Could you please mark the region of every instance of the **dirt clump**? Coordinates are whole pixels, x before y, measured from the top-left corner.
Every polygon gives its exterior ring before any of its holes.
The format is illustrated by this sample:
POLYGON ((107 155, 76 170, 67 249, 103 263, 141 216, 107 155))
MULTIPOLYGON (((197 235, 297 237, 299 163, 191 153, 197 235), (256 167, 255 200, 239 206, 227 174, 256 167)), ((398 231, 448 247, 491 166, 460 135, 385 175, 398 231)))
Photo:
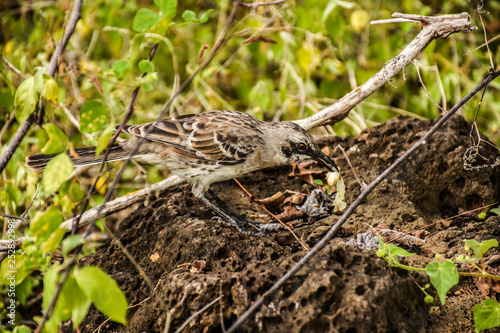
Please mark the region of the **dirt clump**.
MULTIPOLYGON (((425 229, 428 233, 423 247, 407 249, 419 254, 407 260, 423 266, 437 253, 447 259, 465 252, 462 239, 500 239, 500 218, 492 216, 485 221, 477 218, 478 211, 455 217, 460 214, 498 201, 500 192, 500 168, 486 168, 475 171, 463 170, 463 155, 469 144, 470 125, 461 116, 454 116, 402 166, 374 190, 343 227, 337 238, 331 242, 240 328, 245 332, 473 332, 472 307, 484 299, 472 278, 463 278, 458 286, 451 289, 446 305, 424 303, 424 295, 413 280, 424 286, 428 281, 424 275, 389 268, 376 254, 344 243, 355 234, 384 222, 389 228, 408 233, 425 229)), ((227 328, 264 292, 306 253, 287 232, 258 237, 242 234, 211 219, 213 214, 191 195, 189 185, 183 185, 136 209, 117 226, 117 237, 138 262, 151 281, 158 297, 154 295, 135 267, 112 241, 84 259, 85 264, 99 266, 115 278, 127 297, 130 306, 127 327, 107 321, 102 330, 118 332, 163 332, 168 315, 158 296, 170 311, 170 331, 177 329, 192 315, 219 296, 224 296, 187 324, 183 332, 223 332, 222 325, 227 328), (192 264, 202 259, 207 265, 200 270, 193 269, 192 264)), ((330 147, 331 155, 340 167, 347 186, 347 203, 351 203, 362 190, 338 147, 342 145, 361 180, 368 183, 399 157, 429 129, 434 122, 398 117, 382 125, 364 130, 356 139, 325 138, 319 142, 330 147)), ((262 198, 287 190, 310 192, 314 187, 299 179, 288 177, 289 167, 283 167, 253 173, 240 178, 240 182, 255 196, 262 198)), ((212 185, 213 190, 237 212, 246 212, 249 219, 268 221, 262 210, 245 195, 232 181, 212 185)), ((335 215, 296 229, 297 234, 312 246, 341 215, 335 215)), ((92 307, 89 315, 81 326, 83 332, 93 331, 107 319, 92 307)), ((494 157, 499 151, 484 151, 485 157, 494 157)), ((487 255, 500 253, 495 248, 487 255)), ((64 330, 72 330, 68 323, 64 330)))

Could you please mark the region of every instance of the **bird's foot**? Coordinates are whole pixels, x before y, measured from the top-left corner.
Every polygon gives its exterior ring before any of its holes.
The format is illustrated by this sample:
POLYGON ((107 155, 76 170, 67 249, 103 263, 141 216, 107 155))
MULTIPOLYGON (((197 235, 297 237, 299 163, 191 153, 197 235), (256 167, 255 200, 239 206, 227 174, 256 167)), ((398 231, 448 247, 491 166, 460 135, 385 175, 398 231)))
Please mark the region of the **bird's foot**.
POLYGON ((239 232, 250 235, 264 235, 273 232, 284 230, 285 228, 282 224, 278 223, 267 223, 253 222, 245 220, 239 216, 235 218, 231 218, 230 220, 225 219, 215 215, 212 219, 216 220, 221 223, 235 227, 239 232))

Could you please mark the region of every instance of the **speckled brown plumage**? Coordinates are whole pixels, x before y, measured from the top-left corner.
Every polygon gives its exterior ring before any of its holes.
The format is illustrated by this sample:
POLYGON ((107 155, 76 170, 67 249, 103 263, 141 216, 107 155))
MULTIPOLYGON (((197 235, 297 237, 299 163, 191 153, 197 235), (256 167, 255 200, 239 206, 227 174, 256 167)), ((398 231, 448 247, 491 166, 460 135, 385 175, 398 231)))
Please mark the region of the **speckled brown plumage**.
MULTIPOLYGON (((278 122, 268 123, 244 113, 231 111, 212 111, 194 115, 186 115, 164 119, 157 122, 138 125, 128 125, 123 128, 122 133, 133 135, 134 138, 115 144, 112 148, 107 161, 126 159, 135 149, 139 141, 143 140, 133 157, 142 162, 165 165, 172 173, 193 184, 193 194, 218 213, 226 222, 245 232, 250 224, 260 234, 265 226, 245 221, 232 212, 209 189, 210 184, 234 178, 259 169, 312 159, 331 170, 338 170, 333 161, 321 151, 317 143, 310 134, 293 122, 278 122), (214 199, 216 204, 204 197, 207 191, 214 199)), ((78 156, 70 156, 76 166, 80 166, 101 163, 103 156, 95 157, 95 147, 77 149, 78 156)), ((27 166, 36 171, 42 170, 54 155, 41 155, 27 157, 27 166)))

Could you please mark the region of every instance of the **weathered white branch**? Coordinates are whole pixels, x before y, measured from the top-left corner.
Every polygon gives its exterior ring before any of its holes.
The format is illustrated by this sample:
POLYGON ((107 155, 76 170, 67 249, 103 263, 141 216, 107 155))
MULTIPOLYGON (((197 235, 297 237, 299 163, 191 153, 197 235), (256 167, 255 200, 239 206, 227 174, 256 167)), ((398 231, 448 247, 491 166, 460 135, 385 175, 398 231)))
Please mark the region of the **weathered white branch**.
MULTIPOLYGON (((147 187, 143 189, 108 202, 102 205, 100 205, 85 212, 82 216, 79 223, 80 227, 91 223, 111 214, 126 208, 137 202, 145 200, 147 197, 152 195, 157 196, 160 192, 183 182, 183 180, 176 176, 172 176, 160 182, 147 187)), ((68 231, 71 231, 75 222, 78 217, 75 217, 62 223, 68 231)))
MULTIPOLYGON (((184 182, 176 176, 172 176, 160 182, 147 187, 143 189, 108 202, 107 204, 100 205, 85 212, 82 217, 79 223, 79 227, 84 226, 128 207, 137 202, 146 200, 148 196, 158 196, 160 192, 184 182)), ((8 240, 0 240, 0 252, 9 250, 9 246, 12 246, 13 242, 8 240)), ((62 223, 67 231, 71 231, 78 216, 62 223)), ((19 248, 25 238, 26 237, 21 237, 15 240, 16 248, 19 248)))
POLYGON ((377 73, 362 85, 358 87, 338 101, 314 115, 305 119, 294 121, 305 129, 309 129, 320 125, 324 125, 338 122, 348 116, 350 110, 377 90, 394 77, 412 62, 426 47, 433 39, 440 38, 445 38, 453 33, 460 32, 467 32, 477 29, 470 24, 470 16, 466 13, 454 15, 445 15, 433 17, 395 13, 393 16, 397 20, 374 21, 375 24, 400 22, 419 22, 422 26, 422 30, 400 54, 391 60, 377 73))

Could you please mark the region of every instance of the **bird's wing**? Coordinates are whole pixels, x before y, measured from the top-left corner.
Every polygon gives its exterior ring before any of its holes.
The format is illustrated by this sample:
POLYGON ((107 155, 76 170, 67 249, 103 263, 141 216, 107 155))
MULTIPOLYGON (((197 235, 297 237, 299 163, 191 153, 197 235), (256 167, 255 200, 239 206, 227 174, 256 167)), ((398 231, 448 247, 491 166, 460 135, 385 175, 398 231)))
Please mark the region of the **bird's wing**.
POLYGON ((172 151, 180 155, 202 160, 217 161, 222 164, 235 164, 243 162, 249 155, 253 153, 258 145, 263 143, 260 120, 243 113, 226 111, 213 111, 195 115, 187 115, 169 118, 153 123, 126 126, 122 132, 141 137, 147 136, 148 140, 173 148, 172 151))

